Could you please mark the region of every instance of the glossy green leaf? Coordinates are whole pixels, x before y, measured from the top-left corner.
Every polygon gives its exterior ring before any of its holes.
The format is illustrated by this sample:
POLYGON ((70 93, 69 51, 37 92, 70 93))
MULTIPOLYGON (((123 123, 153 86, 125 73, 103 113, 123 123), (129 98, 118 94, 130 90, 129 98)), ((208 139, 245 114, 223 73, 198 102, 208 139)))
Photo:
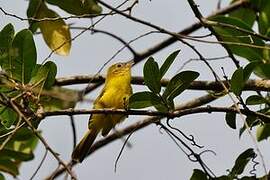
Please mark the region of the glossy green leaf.
POLYGON ((245 68, 243 70, 243 79, 245 83, 249 78, 252 73, 255 69, 257 67, 261 64, 263 63, 259 61, 254 61, 252 62, 251 62, 245 66, 245 68))
POLYGON ((27 141, 20 141, 18 144, 16 141, 15 145, 16 146, 14 147, 20 151, 27 153, 32 153, 35 148, 37 147, 39 140, 36 136, 32 135, 27 141))
POLYGON ((49 61, 44 64, 45 65, 39 66, 37 66, 37 70, 34 70, 36 73, 32 78, 30 82, 33 86, 38 87, 42 89, 44 88, 46 89, 50 89, 52 86, 54 84, 57 71, 57 68, 54 62, 49 61))
MULTIPOLYGON (((236 18, 240 19, 240 20, 245 22, 251 29, 256 19, 256 12, 252 9, 248 7, 241 7, 236 9, 230 13, 229 14, 230 17, 236 18)), ((230 2, 233 3, 239 0, 234 0, 230 2)))
POLYGON ((260 7, 258 22, 258 25, 260 34, 266 35, 269 29, 270 25, 270 2, 268 1, 263 1, 260 7))
POLYGON ((1 124, 3 125, 7 128, 8 128, 16 121, 18 117, 16 112, 14 112, 11 108, 7 107, 0 107, 0 116, 1 124))
POLYGON ((179 54, 180 50, 178 50, 169 55, 165 61, 162 65, 160 69, 160 77, 162 78, 165 74, 171 65, 174 61, 178 54, 179 54))
MULTIPOLYGON (((223 41, 230 42, 240 43, 251 44, 260 46, 264 46, 265 44, 262 40, 256 37, 252 36, 250 37, 246 35, 248 34, 239 31, 238 32, 236 28, 228 28, 215 26, 214 28, 217 33, 222 37, 223 41)), ((263 57, 262 49, 259 49, 251 47, 247 47, 236 45, 230 45, 231 44, 228 45, 233 53, 237 55, 245 58, 249 60, 250 61, 260 61, 264 58, 263 57)), ((232 25, 252 32, 253 31, 249 26, 239 19, 230 17, 222 16, 218 16, 211 18, 211 20, 232 25)))
POLYGON ((33 153, 26 153, 22 152, 9 149, 5 149, 4 147, 4 149, 0 151, 0 156, 3 157, 16 160, 21 161, 28 161, 33 159, 34 157, 33 153))
POLYGON ((162 99, 154 93, 152 92, 145 91, 143 92, 134 93, 129 99, 129 108, 138 109, 144 108, 157 105, 160 104, 162 104, 162 99))
POLYGON ((231 177, 233 178, 243 173, 244 170, 249 161, 256 156, 256 155, 253 149, 250 148, 248 149, 239 155, 235 162, 234 166, 231 171, 230 174, 231 177))
POLYGON ((9 51, 10 58, 8 58, 3 62, 2 63, 2 68, 7 72, 9 76, 22 83, 28 83, 31 77, 31 74, 34 67, 36 63, 36 50, 35 45, 31 31, 30 31, 26 29, 17 33, 12 43, 12 47, 9 51))
POLYGON ((194 169, 193 172, 192 176, 191 176, 190 180, 208 180, 207 176, 202 170, 198 169, 194 169))
MULTIPOLYGON (((259 120, 256 116, 250 115, 249 114, 246 118, 246 123, 247 123, 249 127, 253 127, 259 124, 260 122, 259 120)), ((239 139, 242 135, 244 131, 245 133, 246 127, 244 124, 242 128, 240 128, 239 133, 239 139)))
POLYGON ((39 9, 42 2, 42 0, 29 0, 29 4, 27 10, 27 17, 29 18, 28 22, 29 24, 29 28, 34 34, 38 28, 38 22, 31 20, 29 19, 33 18, 37 19, 37 15, 38 9, 39 9))
POLYGON ((249 96, 246 100, 246 104, 249 105, 255 105, 267 103, 267 101, 264 97, 257 95, 253 95, 249 96))
POLYGON ((87 15, 95 14, 99 14, 103 11, 102 10, 101 6, 98 5, 95 0, 88 0, 84 1, 78 0, 64 0, 66 1, 60 0, 47 0, 45 1, 51 4, 59 7, 67 12, 71 14, 78 15, 82 15, 86 14, 87 15))
MULTIPOLYGON (((3 67, 4 63, 5 64, 9 61, 10 57, 10 49, 12 42, 12 41, 14 37, 14 26, 13 28, 12 24, 7 24, 0 32, 0 62, 1 68, 5 69, 3 67)), ((7 88, 2 87, 0 89, 3 90, 1 89, 5 90, 7 88)))
POLYGON ((12 138, 12 140, 17 141, 26 141, 30 139, 32 137, 36 135, 34 135, 32 130, 26 127, 23 127, 21 128, 16 132, 12 138))
MULTIPOLYGON (((250 47, 233 44, 226 45, 230 48, 233 53, 244 58, 245 58, 250 61, 250 62, 255 61, 263 62, 263 65, 259 65, 255 70, 255 74, 263 78, 269 78, 270 74, 269 49, 266 49, 250 47)), ((215 30, 220 36, 224 42, 243 44, 247 44, 250 45, 250 44, 263 47, 268 45, 265 44, 263 40, 257 37, 238 31, 237 28, 228 28, 215 26, 214 28, 215 30)), ((252 32, 253 31, 249 26, 239 19, 230 17, 222 16, 217 16, 210 19, 218 22, 232 25, 252 32)))
POLYGON ((1 49, 0 53, 1 53, 0 55, 2 55, 3 52, 1 51, 4 49, 9 48, 12 42, 14 35, 15 31, 14 33, 14 28, 12 24, 11 25, 10 23, 6 25, 0 32, 0 51, 1 49))
POLYGON ((162 96, 165 100, 166 99, 172 100, 180 94, 191 85, 189 84, 196 79, 199 75, 199 73, 194 71, 183 71, 174 76, 170 81, 167 86, 162 96))
POLYGON ((266 140, 270 135, 270 124, 262 124, 264 125, 257 126, 256 134, 257 140, 258 141, 266 140))
POLYGON ((257 46, 264 47, 268 47, 263 40, 257 37, 241 32, 237 30, 237 27, 253 32, 253 30, 244 22, 237 18, 235 18, 224 16, 217 16, 210 19, 211 20, 235 26, 235 28, 228 28, 224 27, 214 26, 215 31, 218 33, 224 42, 229 42, 228 46, 234 54, 242 57, 245 58, 251 62, 255 61, 260 62, 262 63, 260 64, 259 64, 255 70, 255 74, 261 77, 262 78, 269 78, 270 76, 270 53, 269 49, 265 49, 245 46, 250 44, 257 46), (238 43, 236 44, 231 44, 233 43, 238 43), (244 47, 243 44, 246 44, 244 47))
POLYGON ((225 118, 227 125, 233 129, 236 129, 236 113, 234 112, 227 112, 225 116, 225 118))
POLYGON ((0 171, 5 172, 15 177, 19 174, 18 168, 15 162, 11 161, 12 160, 0 158, 0 171))
POLYGON ((231 87, 231 91, 236 95, 239 96, 241 93, 244 86, 244 72, 242 67, 238 68, 233 74, 230 82, 231 87))
POLYGON ((146 62, 144 66, 143 72, 144 76, 144 81, 148 88, 153 92, 157 94, 160 92, 161 88, 161 84, 160 82, 161 78, 159 68, 157 62, 155 62, 154 58, 150 57, 146 62))

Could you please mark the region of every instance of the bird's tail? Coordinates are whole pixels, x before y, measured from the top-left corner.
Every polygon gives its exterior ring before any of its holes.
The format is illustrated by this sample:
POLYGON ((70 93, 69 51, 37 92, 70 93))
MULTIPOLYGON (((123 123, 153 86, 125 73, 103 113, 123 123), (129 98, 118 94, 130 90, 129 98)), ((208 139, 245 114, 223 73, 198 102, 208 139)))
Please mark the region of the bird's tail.
POLYGON ((89 152, 90 148, 92 145, 98 134, 98 131, 94 128, 90 129, 89 129, 77 146, 75 148, 72 153, 72 160, 76 162, 82 162, 89 152))

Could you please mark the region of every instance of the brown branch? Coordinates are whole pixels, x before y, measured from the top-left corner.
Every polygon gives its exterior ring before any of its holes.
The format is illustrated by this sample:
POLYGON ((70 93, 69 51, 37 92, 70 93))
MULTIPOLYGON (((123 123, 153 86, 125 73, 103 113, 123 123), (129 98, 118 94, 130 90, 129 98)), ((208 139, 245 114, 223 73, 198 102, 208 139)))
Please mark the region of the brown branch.
MULTIPOLYGON (((98 141, 92 146, 90 154, 97 150, 114 141, 134 131, 136 128, 141 129, 151 124, 151 122, 155 122, 155 121, 160 119, 156 117, 149 117, 151 118, 146 118, 146 119, 139 122, 137 122, 129 126, 110 135, 106 136, 107 137, 103 139, 98 141), (120 135, 117 133, 119 133, 123 136, 118 136, 120 135)), ((218 98, 208 94, 206 95, 205 95, 187 102, 180 105, 176 107, 177 110, 191 108, 198 107, 202 105, 207 104, 218 98)), ((54 172, 45 179, 50 179, 55 178, 63 173, 65 170, 66 169, 62 168, 55 172, 54 172)), ((72 166, 77 165, 70 162, 69 165, 72 166)))
MULTIPOLYGON (((108 13, 92 14, 86 14, 78 15, 74 15, 63 17, 50 17, 40 18, 42 19, 32 17, 26 18, 19 16, 15 14, 12 14, 8 12, 1 7, 0 6, 0 10, 4 15, 12 17, 18 19, 22 21, 31 21, 35 22, 52 21, 64 20, 73 19, 90 18, 92 18, 102 16, 110 15, 114 15, 117 13, 108 13)), ((123 12, 127 11, 129 10, 125 10, 123 12)))
POLYGON ((41 141, 44 146, 54 157, 58 162, 60 166, 61 164, 67 172, 68 172, 71 177, 71 179, 75 180, 76 178, 76 177, 73 172, 72 172, 70 167, 66 164, 65 163, 59 156, 49 145, 40 133, 32 124, 30 121, 33 117, 30 116, 34 114, 30 114, 29 117, 26 117, 28 116, 29 112, 18 104, 12 99, 10 99, 3 94, 1 92, 1 97, 4 98, 8 106, 12 108, 18 115, 28 126, 39 140, 41 141), (27 116, 25 115, 27 114, 27 116))
MULTIPOLYGON (((55 82, 56 87, 57 86, 64 86, 69 85, 80 84, 89 83, 90 79, 93 84, 99 83, 99 84, 104 82, 105 80, 105 76, 95 76, 97 77, 89 76, 85 76, 81 75, 83 76, 74 76, 57 78, 55 82)), ((188 89, 195 90, 204 90, 221 91, 224 89, 220 82, 212 81, 193 81, 188 88, 188 89)), ((248 80, 245 85, 243 89, 245 91, 270 91, 270 80, 248 80)), ((133 76, 131 83, 135 85, 144 85, 144 81, 142 77, 136 76, 134 78, 133 76)), ((161 81, 161 85, 165 87, 168 83, 170 79, 162 79, 161 81)), ((221 81, 228 89, 229 85, 227 81, 221 81)))
POLYGON ((225 23, 218 22, 214 21, 209 21, 211 20, 204 19, 204 21, 203 19, 204 23, 210 26, 216 26, 228 28, 239 31, 240 32, 242 32, 255 37, 262 39, 266 41, 270 41, 270 38, 261 34, 256 33, 256 32, 244 29, 237 26, 225 23))
MULTIPOLYGON (((179 39, 177 37, 172 36, 167 39, 155 45, 147 50, 137 54, 137 55, 134 59, 135 62, 139 62, 148 57, 152 55, 169 46, 174 43, 179 39)), ((230 12, 243 6, 245 6, 249 4, 249 1, 247 0, 243 0, 241 1, 237 1, 224 8, 217 11, 206 17, 206 18, 210 18, 215 16, 218 15, 222 15, 230 12)), ((199 22, 197 22, 193 24, 182 30, 178 32, 178 34, 185 35, 187 35, 194 32, 202 27, 201 23, 199 22)), ((88 92, 89 92, 95 89, 100 86, 96 86, 87 91, 88 92)), ((51 52, 49 56, 43 61, 45 61, 51 56, 53 52, 51 52)), ((87 28, 90 29, 94 26, 91 26, 87 28)), ((82 34, 86 31, 84 31, 79 34, 82 34)))
POLYGON ((128 48, 133 55, 134 59, 136 57, 138 53, 128 44, 131 44, 127 42, 123 39, 115 34, 112 33, 104 30, 96 29, 94 28, 90 29, 86 27, 78 27, 70 26, 70 29, 79 30, 89 30, 93 33, 100 33, 105 34, 112 37, 113 38, 121 42, 124 46, 128 48))
MULTIPOLYGON (((210 102, 216 99, 216 97, 210 95, 207 95, 203 96, 188 102, 179 106, 177 106, 178 111, 175 112, 179 113, 180 116, 197 113, 202 113, 221 112, 233 112, 238 113, 238 109, 234 108, 220 107, 203 107, 195 108, 197 107, 210 102)), ((119 133, 123 136, 130 134, 132 132, 137 131, 147 126, 156 122, 160 121, 161 117, 151 117, 150 118, 146 118, 146 119, 135 123, 124 128, 120 130, 119 129, 117 133, 113 133, 98 141, 92 146, 88 155, 88 156, 101 148, 114 141, 120 138, 119 133)), ((270 117, 266 116, 263 114, 242 109, 241 113, 248 115, 253 115, 262 117, 264 120, 265 116, 267 118, 267 122, 270 123, 269 118, 270 120, 270 117)), ((65 170, 66 169, 62 168, 55 173, 53 177, 56 177, 62 174, 65 170)), ((77 164, 78 163, 71 163, 70 161, 69 165, 73 166, 77 164)), ((51 177, 50 175, 49 178, 51 177)))
MULTIPOLYGON (((194 114, 201 113, 223 112, 230 112, 239 113, 235 107, 216 107, 209 106, 205 107, 202 107, 192 108, 181 110, 177 110, 173 112, 166 112, 147 110, 136 110, 114 109, 90 109, 92 110, 84 109, 77 109, 79 110, 73 109, 62 110, 52 111, 48 111, 40 114, 39 116, 44 118, 47 117, 51 116, 68 115, 68 116, 73 115, 96 114, 114 114, 135 115, 142 115, 153 116, 157 116, 160 118, 166 118, 164 117, 171 119, 181 117, 181 116, 194 114)), ((262 121, 266 123, 270 123, 270 116, 266 115, 262 113, 256 112, 250 110, 244 109, 240 109, 240 112, 246 116, 251 115, 259 117, 262 121)))
MULTIPOLYGON (((176 37, 171 37, 159 43, 145 51, 140 53, 139 54, 135 60, 137 62, 144 60, 143 59, 152 55, 169 46, 174 43, 178 40, 176 37)), ((223 15, 233 11, 243 6, 245 6, 249 4, 248 0, 244 0, 240 1, 237 1, 226 7, 217 11, 206 17, 206 19, 213 17, 217 15, 223 15)), ((196 31, 202 27, 202 24, 199 22, 197 22, 193 24, 178 32, 178 34, 187 35, 192 33, 196 31)))

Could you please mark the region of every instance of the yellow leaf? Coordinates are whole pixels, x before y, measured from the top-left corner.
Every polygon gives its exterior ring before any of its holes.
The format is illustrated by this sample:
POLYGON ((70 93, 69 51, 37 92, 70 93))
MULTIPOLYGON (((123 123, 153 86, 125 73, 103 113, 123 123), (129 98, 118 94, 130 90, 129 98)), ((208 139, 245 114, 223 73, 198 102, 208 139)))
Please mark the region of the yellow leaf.
MULTIPOLYGON (((61 19, 56 19, 58 20, 50 20, 42 21, 38 23, 42 34, 45 41, 51 50, 55 51, 56 54, 63 55, 68 55, 70 51, 71 45, 71 37, 68 25, 66 25, 65 21, 61 19)), ((42 4, 39 9, 37 13, 37 15, 38 19, 51 18, 55 18, 60 17, 57 13, 50 9, 44 4, 42 4)))

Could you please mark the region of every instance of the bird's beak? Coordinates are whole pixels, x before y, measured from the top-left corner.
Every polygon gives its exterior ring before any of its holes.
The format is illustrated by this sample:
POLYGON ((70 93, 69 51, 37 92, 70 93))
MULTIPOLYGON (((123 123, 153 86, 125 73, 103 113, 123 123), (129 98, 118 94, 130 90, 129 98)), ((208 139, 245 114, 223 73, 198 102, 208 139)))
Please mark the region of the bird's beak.
POLYGON ((134 60, 129 60, 131 61, 126 62, 126 65, 130 66, 130 67, 134 65, 135 64, 134 60))

